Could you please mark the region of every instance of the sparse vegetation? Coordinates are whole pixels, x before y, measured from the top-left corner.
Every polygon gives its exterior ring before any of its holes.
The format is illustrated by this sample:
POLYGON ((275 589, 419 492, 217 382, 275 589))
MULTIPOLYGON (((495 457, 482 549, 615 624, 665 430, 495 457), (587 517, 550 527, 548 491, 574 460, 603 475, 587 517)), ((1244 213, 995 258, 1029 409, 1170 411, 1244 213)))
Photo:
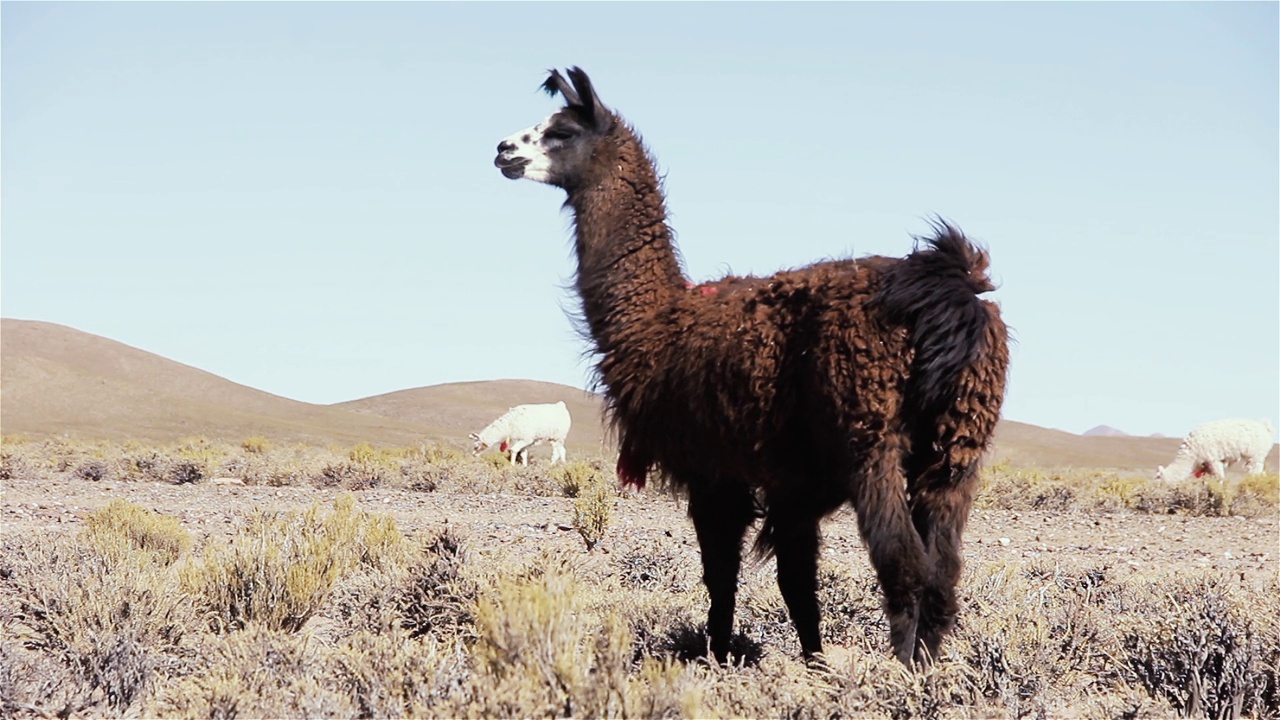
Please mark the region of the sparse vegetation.
MULTIPOLYGON (((890 657, 875 578, 866 564, 824 564, 821 569, 822 633, 830 651, 826 670, 805 667, 769 562, 756 562, 743 574, 731 667, 710 664, 701 622, 706 602, 696 548, 661 538, 651 544, 619 542, 636 513, 682 513, 679 505, 655 495, 618 495, 602 462, 514 468, 448 448, 320 448, 262 443, 101 446, 61 441, 9 442, 2 448, 4 477, 135 488, 134 502, 116 499, 40 535, 7 531, 0 538, 0 716, 479 717, 1127 717, 1280 718, 1280 576, 1259 590, 1220 570, 1193 568, 1131 571, 1118 554, 1066 566, 1051 552, 969 562, 961 586, 965 611, 942 657, 928 669, 912 675, 890 657), (503 503, 513 495, 533 496, 548 513, 543 536, 521 546, 517 527, 471 537, 452 524, 422 524, 408 533, 375 502, 391 489, 428 504, 448 493, 503 503), (202 489, 233 501, 228 488, 173 486, 175 468, 184 461, 200 466, 200 479, 236 477, 258 498, 275 498, 280 489, 305 499, 291 507, 245 503, 213 527, 147 508, 147 483, 174 495, 202 489), (326 468, 344 468, 325 502, 313 500, 326 468), (380 485, 355 491, 356 468, 378 471, 380 485), (81 469, 98 462, 107 470, 99 480, 81 469), (555 549, 540 548, 542 537, 562 538, 555 549)), ((1280 481, 1274 474, 1210 483, 1161 484, 1137 475, 996 468, 987 470, 977 512, 1028 513, 1073 523, 1106 514, 1275 517, 1280 481)))
POLYGON ((1159 481, 1139 475, 1089 470, 1070 471, 1018 468, 997 464, 984 469, 976 506, 988 509, 1070 511, 1117 510, 1124 509, 1153 514, 1183 514, 1207 516, 1238 515, 1254 517, 1272 514, 1280 503, 1280 475, 1272 473, 1222 480, 1192 478, 1178 482, 1159 481))

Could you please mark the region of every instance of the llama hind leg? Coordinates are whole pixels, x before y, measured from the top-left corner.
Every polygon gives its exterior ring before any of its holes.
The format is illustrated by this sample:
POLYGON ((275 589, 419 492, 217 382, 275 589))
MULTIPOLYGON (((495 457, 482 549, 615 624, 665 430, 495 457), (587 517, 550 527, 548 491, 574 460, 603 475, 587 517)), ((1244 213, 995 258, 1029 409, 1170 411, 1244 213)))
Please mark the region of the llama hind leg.
POLYGON ((741 561, 742 541, 747 528, 755 518, 754 499, 745 485, 735 485, 704 487, 696 484, 690 487, 689 513, 694 525, 701 552, 703 568, 703 580, 711 597, 707 623, 707 633, 712 654, 718 662, 726 662, 731 639, 736 600, 737 584, 741 561))
POLYGON ((904 476, 899 463, 900 454, 879 446, 863 477, 856 481, 854 499, 860 530, 885 597, 885 611, 890 627, 890 639, 894 654, 903 664, 910 665, 915 653, 921 598, 924 582, 926 560, 921 539, 912 523, 906 497, 904 476))
POLYGON ((1247 456, 1243 458, 1245 465, 1245 472, 1249 475, 1253 475, 1262 474, 1265 469, 1265 456, 1261 457, 1251 456, 1247 456))
POLYGON ((943 637, 953 628, 958 612, 956 589, 962 570, 962 537, 976 488, 978 475, 976 466, 955 471, 959 478, 953 479, 951 469, 944 466, 911 483, 913 487, 910 503, 914 525, 924 545, 927 561, 924 591, 922 595, 916 660, 926 662, 937 658, 943 637))

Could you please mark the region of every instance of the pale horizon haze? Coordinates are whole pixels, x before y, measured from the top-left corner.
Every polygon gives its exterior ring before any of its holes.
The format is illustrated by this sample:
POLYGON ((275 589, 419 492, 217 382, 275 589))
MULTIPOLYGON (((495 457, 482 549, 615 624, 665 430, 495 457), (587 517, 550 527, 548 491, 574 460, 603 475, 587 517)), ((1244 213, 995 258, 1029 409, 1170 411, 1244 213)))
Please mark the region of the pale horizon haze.
POLYGON ((1005 418, 1079 433, 1102 423, 1135 435, 1181 435, 1207 419, 1239 417, 1280 420, 1280 5, 1275 2, 396 3, 5 2, 0 13, 0 315, 73 326, 286 398, 327 404, 440 383, 515 378, 588 386, 591 361, 567 314, 577 308, 569 217, 557 188, 504 179, 492 165, 497 141, 548 116, 560 104, 537 90, 549 67, 582 66, 604 100, 638 129, 658 160, 686 273, 697 282, 732 273, 763 275, 833 257, 907 254, 934 214, 950 220, 990 250, 1002 313, 1015 334, 1005 418))

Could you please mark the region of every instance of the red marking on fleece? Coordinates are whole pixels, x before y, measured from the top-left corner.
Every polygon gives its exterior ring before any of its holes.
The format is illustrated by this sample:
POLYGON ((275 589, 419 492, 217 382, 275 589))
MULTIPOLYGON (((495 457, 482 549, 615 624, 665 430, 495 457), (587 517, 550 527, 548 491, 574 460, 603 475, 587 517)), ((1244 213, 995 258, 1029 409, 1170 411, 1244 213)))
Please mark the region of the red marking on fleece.
POLYGON ((686 289, 692 290, 696 288, 701 296, 709 296, 717 293, 719 288, 707 285, 696 285, 692 282, 687 280, 684 282, 686 289))
POLYGON ((1196 478, 1200 478, 1208 472, 1206 468, 1199 468, 1193 472, 1193 476, 1196 478))
POLYGON ((500 452, 504 452, 508 450, 509 446, 508 442, 505 440, 501 442, 500 447, 500 452))
POLYGON ((648 468, 646 463, 642 463, 637 459, 624 454, 620 454, 616 469, 617 474, 623 486, 630 485, 642 490, 645 486, 648 468))

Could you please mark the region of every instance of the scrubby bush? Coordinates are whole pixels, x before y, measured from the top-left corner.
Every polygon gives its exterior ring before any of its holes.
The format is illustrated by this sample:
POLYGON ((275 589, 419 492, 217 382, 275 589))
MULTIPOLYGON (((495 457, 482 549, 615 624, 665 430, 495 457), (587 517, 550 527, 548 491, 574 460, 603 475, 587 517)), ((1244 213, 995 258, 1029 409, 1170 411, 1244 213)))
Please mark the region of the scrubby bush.
POLYGON ((193 546, 192 537, 176 518, 151 511, 139 505, 117 498, 103 509, 93 513, 85 518, 86 527, 83 534, 86 542, 105 558, 117 563, 135 556, 144 555, 162 565, 170 565, 193 546))
POLYGON ((230 543, 208 546, 200 559, 184 568, 183 583, 208 610, 216 628, 239 629, 252 622, 291 632, 299 629, 314 614, 342 573, 358 563, 375 567, 404 560, 412 550, 389 516, 372 514, 356 509, 352 497, 345 495, 334 502, 332 511, 324 516, 318 503, 304 513, 273 514, 259 511, 230 543))
POLYGON ((272 444, 267 438, 260 436, 251 436, 244 439, 241 443, 241 448, 246 452, 257 455, 263 455, 269 452, 272 448, 272 444))
POLYGON ((597 475, 591 475, 592 479, 574 500, 572 524, 584 540, 588 551, 592 550, 604 536, 612 518, 616 494, 611 486, 597 475))

